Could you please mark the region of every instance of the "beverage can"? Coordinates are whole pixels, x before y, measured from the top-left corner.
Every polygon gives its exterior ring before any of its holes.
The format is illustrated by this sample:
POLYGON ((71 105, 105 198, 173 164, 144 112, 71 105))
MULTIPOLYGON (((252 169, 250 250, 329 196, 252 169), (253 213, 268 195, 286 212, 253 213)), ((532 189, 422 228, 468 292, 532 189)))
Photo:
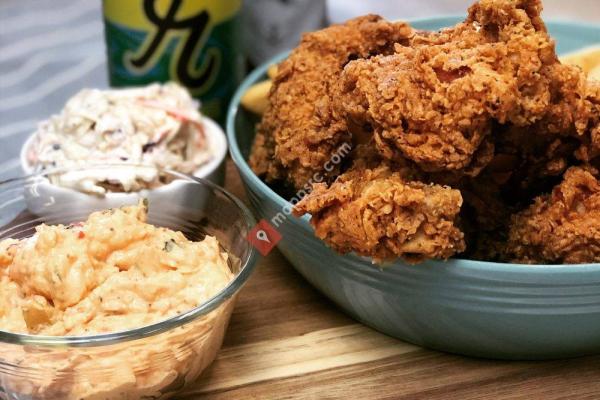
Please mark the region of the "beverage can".
POLYGON ((201 101, 203 113, 223 123, 229 99, 244 75, 244 62, 239 38, 241 0, 103 0, 103 5, 110 85, 116 87, 144 85, 153 82, 175 81, 186 87, 194 97, 201 101))

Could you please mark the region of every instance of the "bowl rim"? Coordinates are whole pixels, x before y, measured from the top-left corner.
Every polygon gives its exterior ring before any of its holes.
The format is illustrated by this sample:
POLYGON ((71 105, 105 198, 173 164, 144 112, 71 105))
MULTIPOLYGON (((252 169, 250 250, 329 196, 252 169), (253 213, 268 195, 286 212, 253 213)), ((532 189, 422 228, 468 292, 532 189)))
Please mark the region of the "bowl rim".
MULTIPOLYGON (((263 79, 269 67, 284 60, 292 50, 279 53, 256 68, 247 76, 236 90, 228 108, 226 123, 226 129, 229 145, 229 151, 233 161, 241 175, 248 181, 256 187, 280 208, 289 207, 291 203, 287 201, 272 189, 253 172, 239 147, 236 136, 235 120, 241 106, 241 99, 249 87, 263 79)), ((455 258, 447 260, 427 260, 431 263, 462 269, 466 273, 481 271, 485 270, 489 273, 507 274, 530 274, 550 272, 554 274, 600 273, 600 263, 564 264, 523 264, 483 261, 460 258, 455 258)), ((600 28, 593 24, 557 19, 551 19, 544 22, 549 27, 553 26, 562 28, 589 29, 600 32, 600 28)), ((411 24, 452 23, 458 20, 464 19, 464 15, 443 15, 431 17, 406 20, 411 24)), ((311 229, 309 224, 310 218, 308 214, 301 217, 292 217, 307 229, 311 229)), ((399 259, 385 267, 384 271, 407 265, 399 259)), ((362 264, 366 263, 366 258, 351 253, 344 256, 350 257, 362 264)), ((581 48, 589 46, 583 44, 581 48)))
MULTIPOLYGON (((226 135, 222 127, 214 120, 202 114, 201 121, 204 127, 208 139, 213 146, 213 157, 193 171, 193 176, 201 178, 206 178, 216 171, 225 159, 228 153, 228 143, 226 135)), ((37 136, 37 131, 29 135, 21 147, 19 154, 20 163, 22 171, 27 175, 37 173, 35 169, 27 160, 27 154, 34 141, 37 136)), ((60 166, 56 168, 60 170, 60 166)))
MULTIPOLYGON (((177 328, 206 315, 220 306, 227 300, 236 295, 249 278, 256 267, 257 255, 257 249, 249 243, 247 256, 241 263, 239 271, 234 277, 221 291, 207 301, 188 311, 146 326, 128 330, 103 334, 83 336, 56 336, 38 335, 17 333, 0 330, 0 343, 49 347, 93 347, 109 345, 151 337, 177 328)), ((185 180, 209 187, 223 195, 239 209, 249 231, 256 223, 254 216, 244 203, 225 189, 208 180, 168 169, 157 169, 160 171, 185 180)), ((31 179, 42 178, 47 174, 67 172, 73 169, 57 168, 16 178, 0 181, 0 190, 4 185, 25 182, 31 179)), ((148 167, 140 164, 104 164, 107 168, 112 166, 122 168, 130 166, 148 167)))
MULTIPOLYGON (((423 17, 404 19, 398 19, 394 21, 400 22, 405 21, 411 25, 426 24, 434 23, 438 24, 443 21, 450 23, 454 23, 463 21, 467 17, 467 13, 462 14, 458 13, 451 13, 449 14, 438 14, 427 17, 423 17)), ((588 21, 582 21, 573 19, 558 17, 547 18, 543 18, 546 27, 550 26, 566 28, 588 29, 596 31, 600 31, 596 23, 588 21)))

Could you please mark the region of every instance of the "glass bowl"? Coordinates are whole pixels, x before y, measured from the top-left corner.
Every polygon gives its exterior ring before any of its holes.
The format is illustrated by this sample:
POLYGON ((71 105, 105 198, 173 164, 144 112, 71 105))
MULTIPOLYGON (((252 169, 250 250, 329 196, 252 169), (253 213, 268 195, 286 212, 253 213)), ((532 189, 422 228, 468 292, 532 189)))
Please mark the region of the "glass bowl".
MULTIPOLYGON (((251 214, 241 202, 226 191, 207 181, 170 171, 159 171, 170 182, 168 191, 158 189, 119 195, 108 200, 57 187, 49 182, 48 175, 71 173, 72 171, 52 171, 0 183, 0 239, 29 237, 38 224, 68 224, 85 220, 90 212, 104 209, 107 200, 113 206, 137 203, 141 197, 149 199, 148 223, 184 232, 188 239, 198 241, 208 234, 216 237, 230 256, 229 265, 234 275, 233 280, 217 295, 194 309, 161 322, 131 330, 91 336, 54 337, 0 332, 0 399, 50 400, 93 399, 167 399, 195 380, 214 359, 220 347, 239 291, 254 269, 257 253, 245 238, 255 222, 251 214), (44 207, 52 212, 40 212, 44 207), (114 204, 119 198, 122 204, 114 204)), ((105 167, 126 172, 130 166, 114 165, 105 167)))

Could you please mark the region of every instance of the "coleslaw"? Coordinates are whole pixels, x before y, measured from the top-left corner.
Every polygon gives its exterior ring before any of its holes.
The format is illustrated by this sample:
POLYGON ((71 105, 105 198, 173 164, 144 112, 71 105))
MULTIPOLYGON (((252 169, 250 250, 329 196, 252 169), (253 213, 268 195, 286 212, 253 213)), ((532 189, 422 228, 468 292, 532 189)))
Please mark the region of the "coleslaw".
MULTIPOLYGON (((58 168, 80 167, 86 165, 128 163, 178 171, 191 174, 213 157, 214 152, 206 136, 198 103, 189 94, 186 89, 174 83, 166 83, 137 88, 108 90, 84 89, 71 98, 60 113, 39 124, 32 144, 27 153, 27 161, 37 171, 58 168)), ((60 185, 101 194, 110 191, 133 191, 160 186, 161 182, 157 172, 149 173, 147 168, 139 168, 126 175, 113 176, 109 173, 95 174, 88 176, 70 176, 63 174, 60 182, 52 182, 60 185)))

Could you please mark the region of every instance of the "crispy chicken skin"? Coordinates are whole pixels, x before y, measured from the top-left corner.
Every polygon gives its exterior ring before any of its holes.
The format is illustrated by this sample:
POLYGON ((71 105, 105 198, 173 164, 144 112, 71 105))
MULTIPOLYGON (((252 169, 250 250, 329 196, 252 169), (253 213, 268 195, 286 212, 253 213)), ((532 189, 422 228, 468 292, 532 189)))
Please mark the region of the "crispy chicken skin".
POLYGON ((299 214, 312 213, 311 223, 315 229, 316 235, 339 253, 355 252, 360 255, 372 257, 376 263, 401 258, 410 263, 417 263, 432 258, 446 259, 465 249, 462 231, 457 226, 457 219, 462 203, 461 192, 444 186, 427 184, 414 180, 414 171, 408 166, 399 166, 385 162, 368 165, 363 158, 358 158, 352 168, 343 174, 329 187, 323 183, 315 184, 313 192, 296 205, 295 212, 299 214))
POLYGON ((302 188, 317 171, 326 178, 295 206, 295 215, 310 214, 316 235, 337 251, 371 257, 377 263, 401 258, 412 264, 433 258, 444 259, 457 255, 478 259, 530 263, 563 263, 600 262, 600 185, 595 177, 600 166, 600 83, 589 80, 579 68, 560 64, 541 16, 541 0, 481 0, 470 8, 466 21, 435 33, 415 31, 406 25, 388 23, 373 15, 306 35, 300 45, 281 66, 270 96, 271 105, 259 126, 250 162, 254 171, 268 182, 287 182, 291 187, 302 188), (329 173, 322 170, 340 145, 351 143, 354 150, 329 173))
POLYGON ((550 194, 537 197, 531 206, 513 217, 507 245, 507 258, 520 263, 577 263, 600 262, 600 183, 588 170, 574 166, 565 173, 563 181, 550 194))
POLYGON ((295 188, 303 187, 317 171, 329 177, 335 177, 339 172, 338 167, 330 171, 323 171, 323 166, 340 146, 352 140, 345 120, 338 117, 331 106, 336 95, 336 85, 343 67, 349 60, 384 53, 391 53, 395 43, 404 42, 412 35, 412 30, 406 23, 390 23, 375 15, 367 15, 315 32, 305 34, 300 44, 279 67, 270 96, 270 105, 257 129, 257 133, 249 163, 255 172, 269 182, 286 180, 295 188))
POLYGON ((483 0, 470 8, 467 21, 437 33, 415 34, 407 46, 397 45, 395 54, 352 61, 345 67, 341 77, 342 95, 336 104, 342 114, 359 125, 370 125, 378 148, 385 157, 391 159, 402 157, 411 159, 426 171, 467 170, 485 139, 491 132, 492 122, 528 125, 540 119, 550 101, 549 88, 550 83, 544 73, 544 69, 557 62, 553 43, 539 17, 541 6, 538 0, 483 0))
POLYGON ((575 153, 577 158, 584 163, 591 163, 598 164, 598 159, 600 155, 600 81, 596 80, 587 80, 582 83, 581 74, 579 72, 580 78, 576 87, 580 90, 568 94, 574 107, 560 110, 560 106, 556 106, 559 110, 555 112, 556 119, 564 118, 565 115, 573 120, 576 127, 574 134, 571 131, 571 136, 577 137, 581 144, 575 153))

